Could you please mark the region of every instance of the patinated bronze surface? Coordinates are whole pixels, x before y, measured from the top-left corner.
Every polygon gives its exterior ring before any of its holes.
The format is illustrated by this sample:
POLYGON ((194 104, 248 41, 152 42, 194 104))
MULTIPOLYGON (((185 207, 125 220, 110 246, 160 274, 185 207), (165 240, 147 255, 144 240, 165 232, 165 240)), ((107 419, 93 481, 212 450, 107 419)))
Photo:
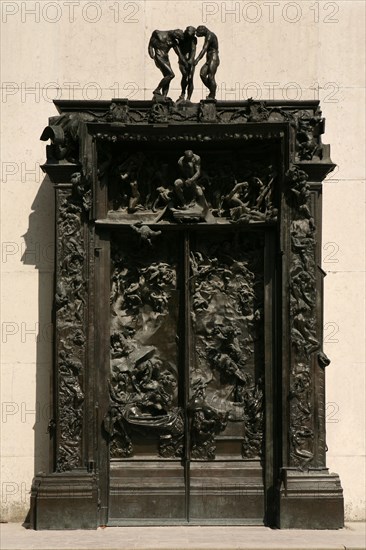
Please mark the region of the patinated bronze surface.
POLYGON ((194 74, 196 65, 200 62, 202 58, 206 55, 206 62, 201 66, 200 75, 203 84, 208 88, 209 92, 207 99, 215 100, 217 87, 215 76, 218 67, 220 63, 219 56, 218 37, 204 25, 200 25, 196 30, 193 26, 188 26, 184 32, 180 29, 165 31, 154 30, 149 41, 148 52, 150 57, 154 60, 155 64, 163 74, 163 78, 153 92, 154 99, 158 101, 162 99, 166 101, 169 90, 170 82, 174 79, 175 75, 172 69, 169 57, 169 52, 172 48, 178 57, 179 68, 182 74, 181 85, 181 94, 176 102, 190 101, 194 88, 194 74), (202 49, 196 59, 195 57, 197 42, 197 37, 204 37, 204 41, 202 49))
MULTIPOLYGON (((210 98, 197 104, 167 100, 55 101, 60 115, 52 118, 41 139, 51 140, 44 169, 56 188, 56 248, 54 414, 49 423, 54 452, 54 471, 36 476, 32 490, 32 520, 34 528, 95 528, 99 525, 168 524, 262 524, 281 527, 336 528, 343 526, 343 500, 339 477, 326 469, 324 369, 330 362, 322 350, 321 181, 335 167, 321 138, 325 125, 317 102, 216 102, 214 77, 218 62, 217 38, 209 31, 198 27, 196 35, 205 37, 205 45, 198 58, 208 55, 201 75, 210 91, 210 98)), ((195 30, 154 32, 148 49, 164 76, 155 93, 166 97, 171 77, 168 54, 171 48, 181 53, 182 97, 192 92, 195 42, 195 30)))

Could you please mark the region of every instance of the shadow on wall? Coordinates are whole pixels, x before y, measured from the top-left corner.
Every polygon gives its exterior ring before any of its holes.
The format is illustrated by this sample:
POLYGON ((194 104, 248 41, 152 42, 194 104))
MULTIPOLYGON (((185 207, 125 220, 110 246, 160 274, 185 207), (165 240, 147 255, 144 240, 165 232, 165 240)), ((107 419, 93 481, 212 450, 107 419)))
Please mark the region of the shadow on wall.
MULTIPOLYGON (((54 192, 53 185, 47 176, 42 182, 31 207, 32 211, 29 217, 28 231, 23 236, 25 243, 25 249, 21 260, 26 265, 34 265, 38 272, 38 315, 36 361, 36 394, 34 434, 34 474, 52 471, 53 457, 52 442, 49 431, 49 424, 53 416, 52 391, 53 375, 52 371, 53 361, 53 306, 54 284, 54 221, 55 217, 54 206, 54 192)), ((28 523, 28 515, 24 522, 28 523)))

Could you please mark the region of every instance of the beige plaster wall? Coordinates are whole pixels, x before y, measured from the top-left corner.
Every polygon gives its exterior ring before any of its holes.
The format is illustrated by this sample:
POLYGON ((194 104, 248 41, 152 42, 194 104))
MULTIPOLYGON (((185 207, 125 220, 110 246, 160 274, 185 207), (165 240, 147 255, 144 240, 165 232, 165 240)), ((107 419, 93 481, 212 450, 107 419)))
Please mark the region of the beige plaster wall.
MULTIPOLYGON (((274 98, 293 99, 320 99, 327 122, 324 143, 331 143, 333 160, 339 167, 324 183, 324 228, 323 267, 328 275, 325 281, 325 351, 333 361, 327 369, 327 398, 328 466, 340 474, 345 494, 346 520, 362 520, 365 508, 365 461, 364 257, 364 177, 364 36, 365 4, 363 0, 320 1, 187 1, 31 0, 23 1, 1 0, 2 49, 1 130, 3 136, 1 161, 2 331, 1 497, 5 520, 23 520, 28 509, 31 481, 35 471, 46 470, 49 461, 47 427, 49 416, 49 394, 52 348, 51 316, 54 206, 52 185, 44 178, 39 166, 45 159, 45 144, 38 139, 49 117, 57 114, 51 99, 95 99, 119 97, 147 100, 161 75, 146 54, 151 30, 205 24, 217 33, 220 41, 221 65, 218 72, 218 99, 274 98)), ((205 96, 197 71, 193 101, 205 96)), ((180 93, 178 75, 171 88, 171 98, 176 99, 180 93)))

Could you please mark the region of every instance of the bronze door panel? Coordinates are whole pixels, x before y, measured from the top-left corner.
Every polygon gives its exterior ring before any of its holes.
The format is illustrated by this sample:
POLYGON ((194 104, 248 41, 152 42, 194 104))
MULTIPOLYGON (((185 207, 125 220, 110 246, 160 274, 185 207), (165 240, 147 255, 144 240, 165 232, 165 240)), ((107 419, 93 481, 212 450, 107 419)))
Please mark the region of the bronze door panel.
POLYGON ((264 234, 227 231, 212 235, 205 229, 194 234, 185 229, 177 234, 164 233, 145 247, 137 248, 134 235, 125 232, 113 234, 111 240, 111 333, 110 410, 103 424, 110 440, 109 524, 116 525, 125 521, 220 521, 229 517, 238 522, 262 523, 264 511, 263 460, 264 405, 263 394, 264 368, 263 322, 264 310, 264 234))
POLYGON ((264 409, 263 389, 264 379, 264 356, 263 333, 264 309, 264 235, 238 232, 221 232, 219 237, 202 230, 191 240, 189 289, 189 309, 191 313, 189 389, 190 445, 190 499, 189 514, 190 520, 199 522, 209 519, 220 521, 228 518, 256 523, 263 523, 264 497, 262 462, 263 457, 264 409))

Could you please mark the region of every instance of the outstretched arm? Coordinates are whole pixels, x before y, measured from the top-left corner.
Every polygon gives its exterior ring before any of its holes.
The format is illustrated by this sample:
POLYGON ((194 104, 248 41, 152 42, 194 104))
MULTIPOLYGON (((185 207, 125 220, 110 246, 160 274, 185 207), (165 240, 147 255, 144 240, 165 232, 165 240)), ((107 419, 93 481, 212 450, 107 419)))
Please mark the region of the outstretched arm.
POLYGON ((243 187, 247 186, 247 182, 243 182, 239 183, 236 183, 234 187, 231 191, 227 196, 227 200, 231 200, 237 192, 237 191, 243 187))
POLYGON ((183 65, 187 67, 188 64, 187 61, 182 54, 180 49, 177 44, 173 45, 173 48, 177 55, 180 61, 183 65))
POLYGON ((155 52, 154 50, 153 41, 155 32, 154 32, 151 37, 149 42, 148 49, 149 56, 153 59, 154 59, 155 52))
POLYGON ((192 44, 191 54, 189 60, 189 64, 193 65, 196 53, 196 47, 197 43, 195 40, 192 44))
POLYGON ((203 57, 207 52, 208 50, 210 34, 208 33, 205 38, 204 44, 202 49, 200 53, 194 62, 195 65, 199 64, 198 63, 203 57))

